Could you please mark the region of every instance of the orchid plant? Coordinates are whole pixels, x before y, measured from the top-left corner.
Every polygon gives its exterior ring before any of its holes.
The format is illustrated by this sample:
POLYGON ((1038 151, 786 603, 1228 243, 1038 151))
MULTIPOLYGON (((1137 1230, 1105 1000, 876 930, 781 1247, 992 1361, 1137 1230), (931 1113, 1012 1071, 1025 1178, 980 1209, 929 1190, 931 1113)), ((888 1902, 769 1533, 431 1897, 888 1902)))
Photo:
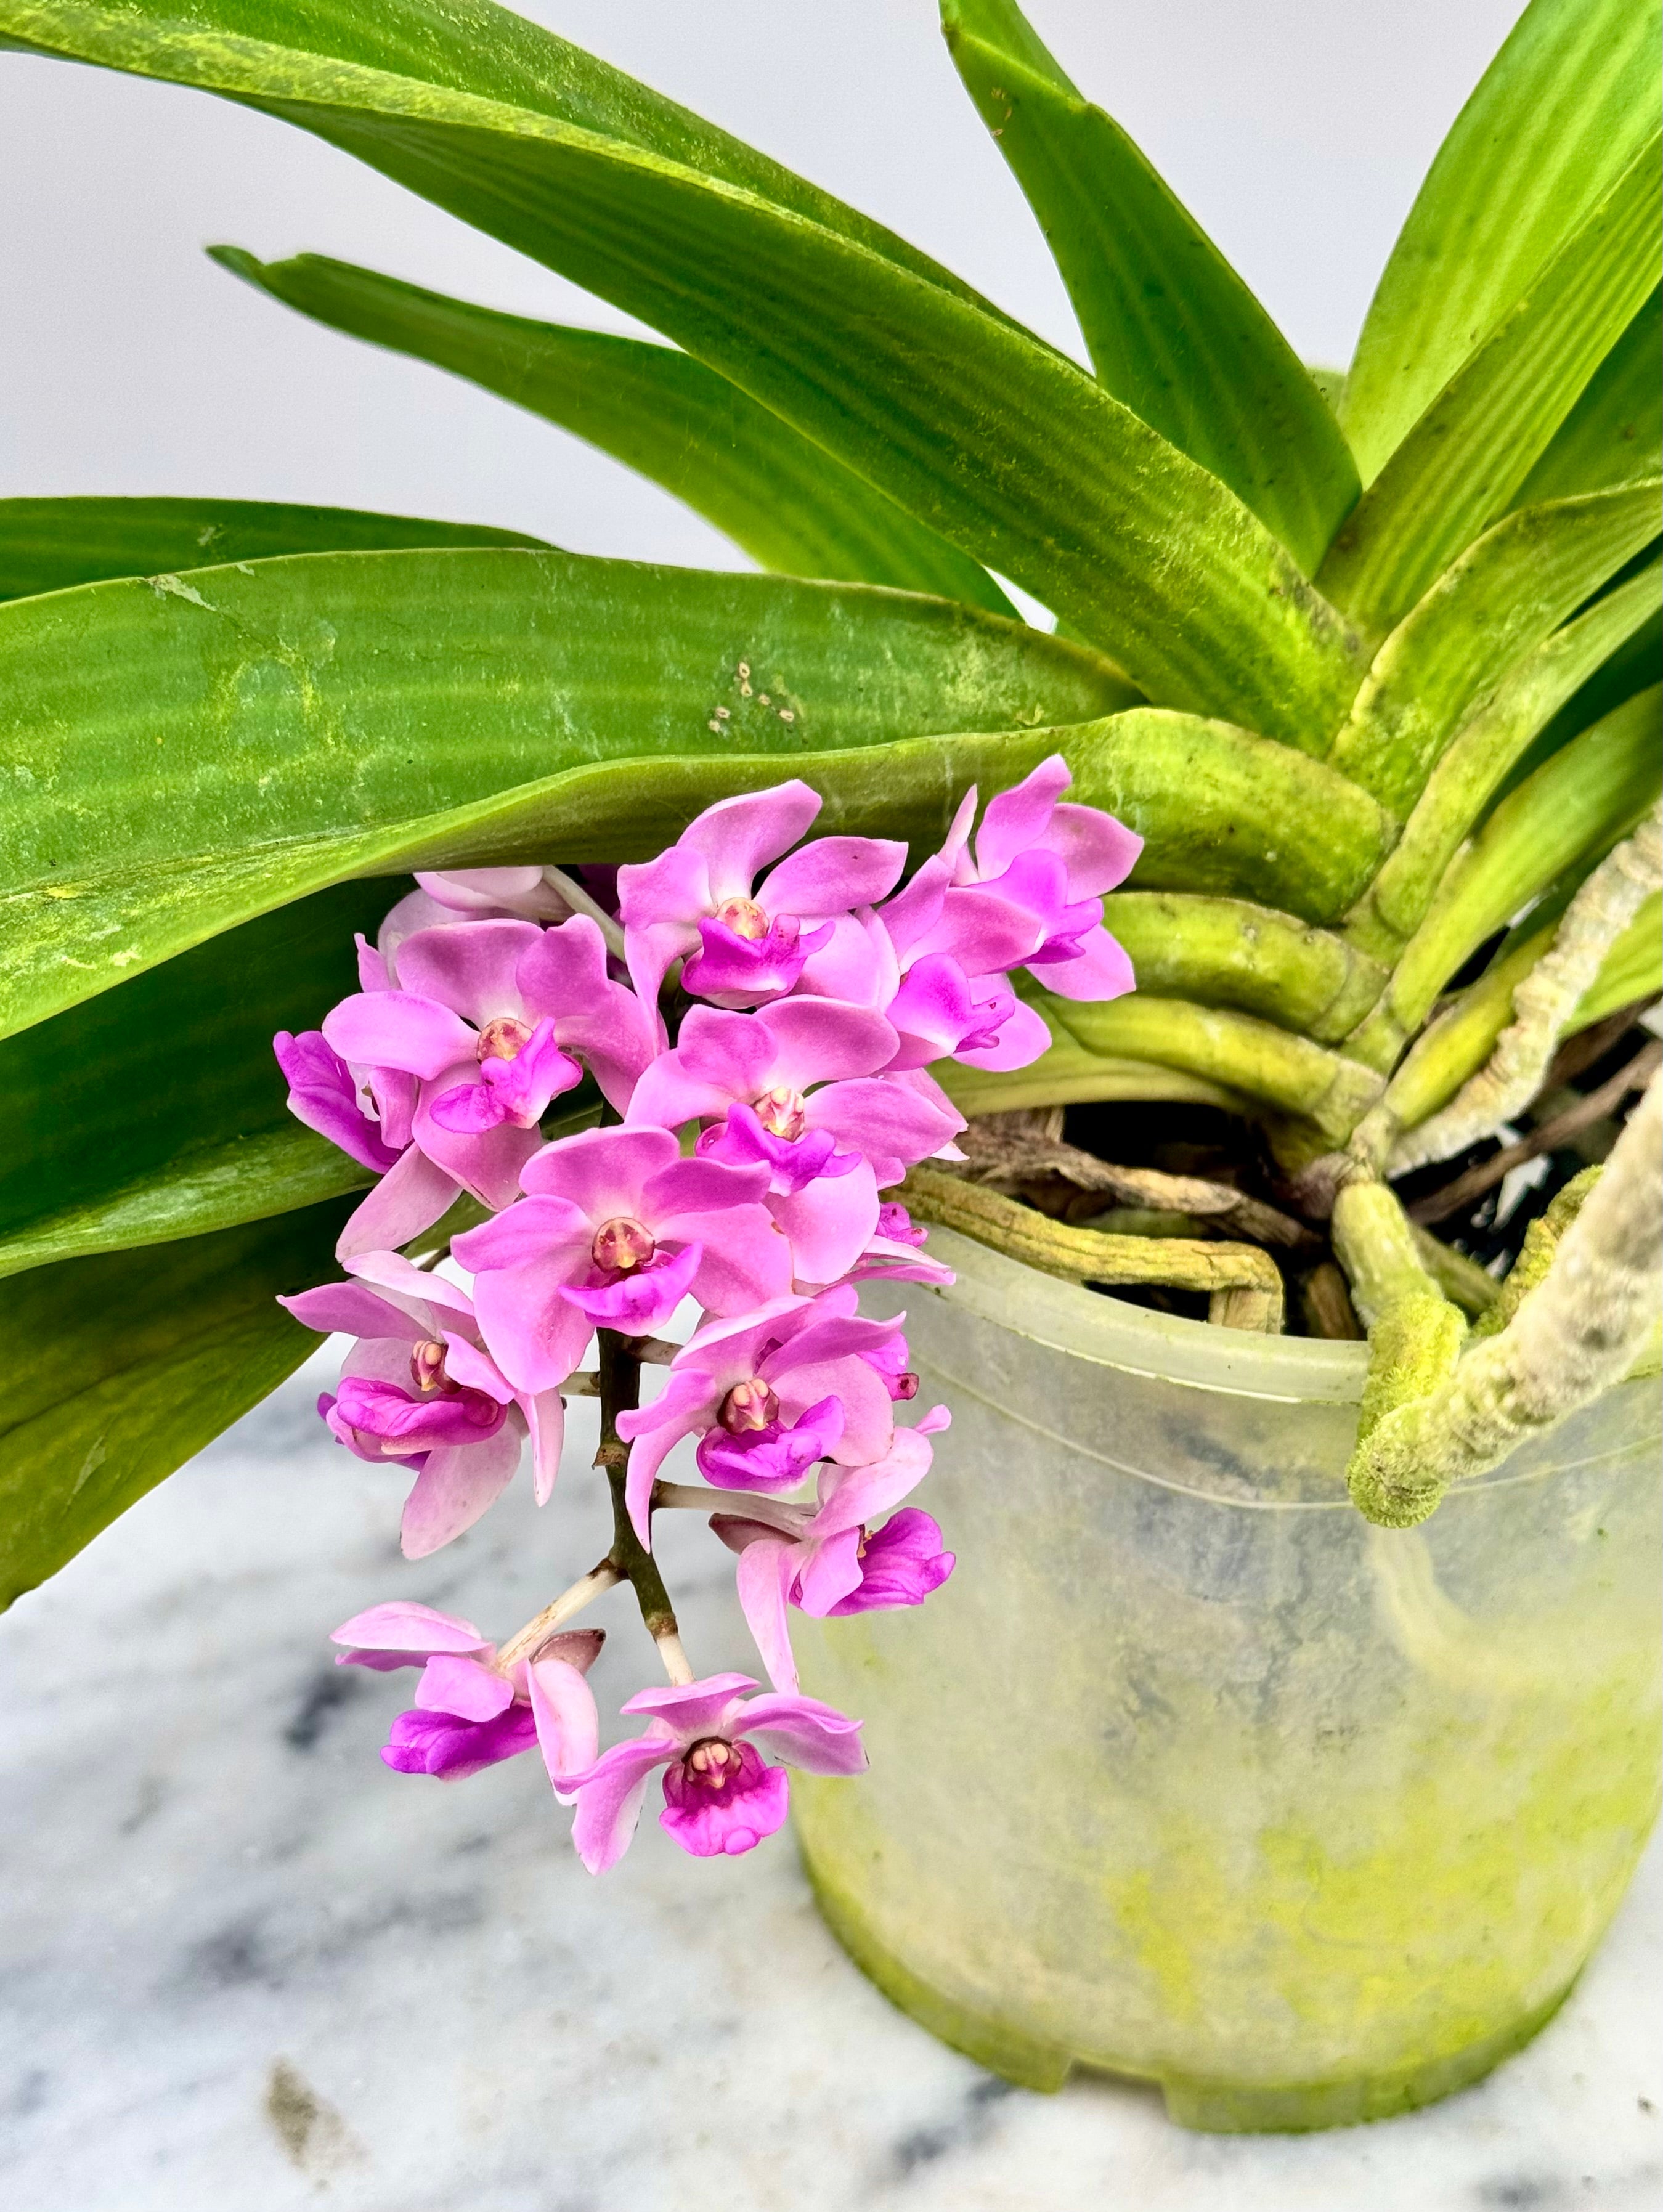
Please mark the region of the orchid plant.
MULTIPOLYGON (((580 1338, 598 1328, 628 1544, 645 1547, 659 1447, 694 1435, 707 1488, 745 1495, 723 1522, 778 1699, 790 1697, 786 1614, 920 1591, 946 1554, 905 1496, 929 1431, 884 1426, 905 1359, 849 1308, 863 1268, 925 1269, 907 1221, 944 1223, 1076 1281, 1201 1291, 1221 1325, 1274 1331, 1292 1286, 1308 1328, 1370 1335, 1370 1386, 1350 1487, 1366 1514, 1395 1526, 1625 1370, 1642 1343, 1656 1268, 1655 1085, 1582 1210, 1583 1178, 1554 1200, 1505 1285, 1405 1212, 1403 1178, 1478 1152, 1496 1176, 1567 1044, 1618 1036, 1660 987, 1659 0, 1532 0, 1440 151, 1384 272, 1348 371, 1311 370, 1121 129, 1076 87, 1011 0, 941 0, 948 52, 1059 262, 1091 368, 1063 356, 866 215, 489 0, 0 0, 0 46, 201 88, 311 131, 662 333, 663 345, 495 313, 336 261, 215 250, 229 271, 319 323, 471 379, 580 434, 688 501, 765 572, 719 575, 576 557, 489 526, 211 500, 16 500, 0 505, 7 941, 0 1269, 9 1275, 3 1600, 33 1586, 300 1364, 316 1322, 360 1340, 326 1417, 352 1450, 416 1462, 407 1539, 439 1541, 529 1453, 546 1490, 580 1338), (1002 1194, 976 1164, 989 1118, 1119 1101, 1202 1103, 1251 1132, 1266 1167, 1251 1189, 1125 1168, 1004 1121, 1007 1184, 1039 1165, 1113 1194, 1138 1219, 1079 1226, 1002 1194), (628 1379, 674 1292, 709 1316, 647 1408, 628 1379), (352 1214, 345 1285, 308 1291, 352 1214), (974 840, 958 811, 972 785, 990 797, 974 840), (420 1264, 451 1249, 473 1291, 420 1264), (343 945, 373 933, 346 1000, 343 945), (1022 621, 1002 577, 1056 618, 1022 621), (271 1079, 275 1032, 297 1122, 271 1079), (821 1466, 812 1508, 785 1493, 821 1466)), ((588 1755, 581 1644, 504 1644, 405 1612, 353 1628, 369 1663, 425 1662, 399 1759, 456 1764, 541 1732, 564 1788, 588 1755)), ((694 1837, 724 1776, 764 1815, 780 1790, 755 1762, 789 1735, 731 1683, 675 1684, 641 1708, 694 1837)), ((1593 1095, 1609 1106, 1653 1077, 1648 1039, 1593 1095)), ((797 1751, 847 1760, 851 1739, 804 1721, 797 1751)))
POLYGON ((1101 899, 1133 866, 1141 842, 1105 813, 1062 800, 1070 772, 1057 756, 986 805, 972 858, 975 790, 965 794, 944 845, 898 889, 907 853, 894 840, 837 835, 801 843, 822 803, 799 779, 706 809, 657 860, 574 878, 551 866, 425 873, 357 950, 361 985, 312 1031, 276 1040, 294 1117, 378 1176, 336 1248, 347 1278, 279 1301, 303 1325, 351 1338, 337 1387, 319 1406, 335 1438, 361 1459, 413 1474, 401 1522, 404 1554, 422 1559, 477 1522, 529 1458, 538 1505, 555 1490, 568 1395, 596 1395, 616 1531, 606 1557, 497 1650, 469 1622, 404 1600, 370 1607, 335 1632, 343 1664, 422 1669, 413 1707, 397 1717, 383 1759, 395 1770, 457 1778, 537 1747, 589 1869, 610 1867, 628 1846, 652 1771, 664 1767, 662 1825, 691 1854, 738 1856, 783 1824, 789 1765, 845 1775, 863 1766, 859 1723, 800 1693, 787 1624, 792 1607, 819 1616, 920 1604, 953 1571, 938 1523, 905 1500, 928 1472, 945 1407, 899 1427, 893 1409, 918 1392, 900 1326, 858 1315, 863 1279, 950 1282, 891 1190, 920 1160, 950 1154, 965 1121, 927 1069, 935 1060, 1004 1072, 1041 1058, 1050 1034, 1005 979, 1025 969, 1084 1002, 1130 988, 1129 963, 1101 922, 1101 899), (652 1544, 654 1512, 701 1510, 738 1558, 737 1592, 773 1688, 731 1673, 695 1679, 652 1544), (631 1698, 646 1732, 604 1753, 586 1674, 603 1639, 565 1624, 616 1583, 629 1583, 671 1686, 631 1698), (489 1217, 446 1240, 472 1291, 436 1273, 435 1224, 461 1202, 489 1217), (659 1480, 668 1453, 693 1437, 701 1486, 659 1480), (682 1346, 659 1335, 690 1299, 698 1323, 682 1346), (543 1121, 561 1097, 579 1126, 544 1139, 543 1121), (641 1404, 641 1368, 665 1365, 662 1393, 641 1404), (587 1085, 599 1103, 574 1115, 568 1102, 587 1085))

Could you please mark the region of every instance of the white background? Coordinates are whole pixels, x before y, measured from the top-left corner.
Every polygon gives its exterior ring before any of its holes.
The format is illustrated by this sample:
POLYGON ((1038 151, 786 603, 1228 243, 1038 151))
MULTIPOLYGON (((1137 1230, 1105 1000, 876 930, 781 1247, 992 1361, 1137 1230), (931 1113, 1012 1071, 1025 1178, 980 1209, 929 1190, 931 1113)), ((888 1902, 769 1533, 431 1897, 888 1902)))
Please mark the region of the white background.
MULTIPOLYGON (((626 318, 293 128, 197 93, 0 52, 0 495, 187 494, 337 504, 515 526, 577 550, 710 565, 745 566, 737 551, 666 495, 548 425, 442 374, 323 331, 244 287, 202 257, 204 244, 232 241, 265 258, 319 251, 519 313, 628 330, 626 318)), ((1031 0, 1031 16, 1077 83, 1122 121, 1261 295, 1305 357, 1338 364, 1348 357, 1379 270, 1434 149, 1519 9, 1505 0, 1031 0)), ((1059 344, 1079 350, 1065 295, 1015 185, 956 81, 929 0, 523 0, 521 10, 736 132, 909 236, 1059 344)))

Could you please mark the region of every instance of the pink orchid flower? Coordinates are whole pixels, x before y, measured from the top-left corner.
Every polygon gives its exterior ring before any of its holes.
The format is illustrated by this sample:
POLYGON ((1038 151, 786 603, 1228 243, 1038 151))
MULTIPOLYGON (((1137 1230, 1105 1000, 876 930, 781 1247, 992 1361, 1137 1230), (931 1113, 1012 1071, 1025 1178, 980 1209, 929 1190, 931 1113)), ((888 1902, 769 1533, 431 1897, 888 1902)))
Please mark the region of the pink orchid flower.
POLYGON ((812 1698, 768 1692, 747 1699, 743 1693, 757 1686, 750 1676, 725 1673, 675 1688, 640 1692, 622 1707, 623 1713, 649 1716, 644 1735, 611 1747, 584 1772, 567 1778, 556 1794, 576 1803, 573 1841, 586 1868, 596 1875, 617 1863, 634 1837, 652 1773, 665 1767, 661 1825, 687 1852, 698 1856, 740 1856, 781 1827, 787 1815, 789 1784, 783 1767, 764 1764, 762 1753, 813 1773, 847 1776, 865 1770, 859 1723, 812 1698))
POLYGON ((898 1323, 866 1320, 856 1315, 857 1292, 841 1285, 813 1297, 786 1297, 736 1319, 713 1321, 696 1333, 671 1362, 665 1389, 652 1404, 619 1416, 619 1435, 631 1443, 625 1491, 632 1521, 643 1543, 649 1543, 652 1483, 668 1453, 684 1437, 724 1432, 699 1463, 709 1479, 724 1487, 770 1491, 793 1486, 820 1456, 857 1464, 878 1460, 889 1450, 895 1431, 889 1379, 895 1345, 906 1358, 898 1323))
POLYGON ((618 869, 618 892, 629 971, 645 1003, 655 1004, 665 973, 677 957, 686 957, 682 981, 687 991, 728 1008, 753 1006, 792 989, 811 949, 826 941, 830 920, 884 896, 899 878, 907 848, 894 841, 840 836, 816 841, 781 862, 757 885, 757 873, 798 842, 821 811, 821 798, 795 779, 765 792, 722 800, 698 816, 669 850, 650 863, 618 869))
POLYGON ((927 1438, 950 1423, 946 1407, 938 1406, 911 1429, 896 1429, 890 1450, 881 1462, 865 1467, 825 1467, 820 1478, 818 1509, 805 1516, 795 1538, 737 1513, 713 1516, 712 1528, 740 1556, 737 1578, 740 1602, 771 1680, 780 1691, 795 1692, 798 1680, 788 1631, 788 1607, 822 1618, 920 1604, 950 1576, 956 1558, 943 1548, 940 1528, 932 1516, 913 1508, 894 1510, 929 1472, 933 1449, 927 1438))
POLYGON ((411 1665, 423 1668, 411 1709, 396 1717, 382 1761, 395 1771, 457 1780, 538 1746, 553 1785, 593 1765, 598 1749, 598 1718, 586 1677, 604 1643, 601 1631, 564 1632, 549 1638, 530 1658, 501 1668, 495 1648, 470 1622, 407 1601, 373 1607, 334 1631, 331 1640, 345 1646, 336 1662, 388 1671, 411 1665))
POLYGON ((607 975, 604 940, 592 920, 580 915, 550 931, 516 920, 469 921, 416 932, 397 948, 397 985, 367 990, 341 1002, 325 1020, 322 1033, 348 1062, 398 1070, 418 1081, 411 1133, 422 1153, 486 1205, 500 1208, 514 1196, 519 1170, 540 1144, 537 1122, 554 1097, 576 1085, 583 1072, 570 1052, 582 1051, 604 1092, 622 1109, 638 1075, 659 1045, 659 1028, 630 993, 607 975))
POLYGON ((655 1059, 634 1088, 628 1119, 675 1127, 692 1120, 721 1125, 699 1147, 714 1158, 764 1160, 769 1170, 768 1207, 792 1241, 797 1281, 818 1284, 836 1280, 853 1264, 877 1228, 879 1181, 898 1179, 907 1165, 938 1152, 964 1124, 945 1097, 875 1074, 895 1055, 896 1033, 875 1010, 798 995, 746 1014, 695 1007, 687 1013, 677 1047, 655 1059))
POLYGON ((1018 785, 989 800, 972 848, 967 832, 977 799, 974 787, 965 798, 940 857, 952 866, 952 886, 944 905, 943 925, 949 932, 965 926, 968 892, 1029 915, 1035 945, 1021 963, 1050 991, 1076 1000, 1114 999, 1135 987, 1131 962, 1102 923, 1101 897, 1127 878, 1143 849, 1143 839, 1102 810, 1060 801, 1072 778, 1063 756, 1053 753, 1018 785))
POLYGON ((513 1478, 528 1434, 532 1443, 534 1493, 540 1505, 552 1492, 563 1438, 564 1407, 557 1390, 518 1391, 485 1351, 472 1301, 462 1289, 394 1254, 364 1255, 345 1263, 355 1281, 325 1285, 278 1301, 306 1327, 355 1336, 336 1392, 321 1396, 319 1407, 336 1438, 371 1464, 399 1464, 416 1475, 401 1518, 401 1547, 410 1559, 428 1556, 476 1522, 513 1478))
POLYGON ((370 1088, 369 1071, 352 1069, 330 1046, 320 1030, 294 1034, 281 1030, 274 1038, 274 1052, 288 1085, 288 1109, 296 1118, 379 1176, 385 1175, 399 1159, 402 1149, 385 1141, 383 1113, 370 1088))
POLYGON ((720 1314, 748 1310, 789 1291, 792 1267, 791 1246, 762 1202, 768 1188, 768 1170, 681 1157, 675 1135, 663 1127, 610 1127, 551 1143, 526 1164, 520 1178, 529 1195, 453 1242, 455 1258, 475 1274, 474 1298, 484 1338, 506 1375, 522 1390, 553 1389, 574 1371, 592 1331, 600 1325, 636 1336, 662 1328, 685 1296, 720 1314))

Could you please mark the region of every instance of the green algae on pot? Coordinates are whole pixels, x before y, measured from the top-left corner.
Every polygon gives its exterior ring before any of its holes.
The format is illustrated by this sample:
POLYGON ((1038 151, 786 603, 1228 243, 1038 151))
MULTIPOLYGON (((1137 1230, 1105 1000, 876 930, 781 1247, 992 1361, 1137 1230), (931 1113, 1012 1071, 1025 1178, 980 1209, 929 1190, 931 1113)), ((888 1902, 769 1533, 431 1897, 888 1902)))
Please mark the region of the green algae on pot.
POLYGON ((1627 1382, 1448 1501, 1423 1529, 1373 1529, 1350 1508, 1344 1480, 1367 1362, 1361 1345, 1258 1337, 1150 1313, 1046 1278, 939 1229, 932 1243, 959 1273, 954 1288, 905 1297, 923 1391, 954 1404, 953 1444, 933 1478, 962 1565, 926 1610, 800 1623, 796 1637, 805 1688, 865 1717, 873 1769, 859 1791, 799 1784, 798 1832, 822 1906, 856 1960, 914 2018, 1011 2079, 1055 2088, 1076 2063, 1159 2081, 1175 2119, 1209 2130, 1303 2129, 1371 2118, 1417 2106, 1477 2078, 1534 2033, 1569 1989, 1622 1896, 1659 1807, 1662 1536, 1655 1380, 1627 1382))

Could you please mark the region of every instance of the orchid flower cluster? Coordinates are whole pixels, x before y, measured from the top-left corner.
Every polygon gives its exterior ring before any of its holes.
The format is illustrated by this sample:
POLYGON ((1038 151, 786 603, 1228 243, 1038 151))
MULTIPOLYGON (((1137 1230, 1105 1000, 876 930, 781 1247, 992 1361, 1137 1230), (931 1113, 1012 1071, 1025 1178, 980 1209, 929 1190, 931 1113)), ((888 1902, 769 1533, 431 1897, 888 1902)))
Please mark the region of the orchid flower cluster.
POLYGON ((313 1032, 275 1040, 293 1111, 378 1176, 337 1248, 346 1279, 283 1301, 305 1325, 354 1340, 321 1415, 348 1450, 413 1477, 401 1518, 404 1554, 424 1559, 477 1522, 528 1460, 537 1504, 555 1489, 567 1397, 596 1395, 616 1534, 609 1555, 499 1649, 467 1621, 404 1600, 371 1607, 335 1632, 340 1663, 422 1673, 381 1757, 396 1771, 455 1778, 537 1747, 592 1872, 622 1856, 660 1767, 665 1829, 694 1855, 741 1854, 783 1824, 789 1766, 845 1776, 864 1767, 859 1723, 800 1692, 788 1620, 922 1604, 954 1569, 937 1522, 906 1500, 928 1472, 944 1407, 896 1423, 918 1387, 900 1322, 861 1317, 858 1285, 876 1278, 944 1284, 903 1205, 884 1196, 923 1158, 955 1157, 962 1120, 928 1067, 944 1058, 1004 1071, 1035 1060, 1049 1034, 1009 981, 1023 967, 1065 997, 1106 999, 1132 988, 1131 964, 1102 924, 1101 895, 1126 877, 1141 841, 1102 811, 1061 801, 1070 772, 1056 756, 987 805, 973 844, 976 792, 967 794, 944 845, 901 884, 907 848, 890 840, 836 835, 804 844, 822 800, 799 780, 713 805, 651 863, 572 875, 530 866, 422 876, 358 953, 360 986, 313 1032), (652 1551, 653 1513, 698 1509, 737 1558, 737 1590, 772 1687, 736 1673, 696 1677, 652 1551), (565 1626, 592 1597, 628 1580, 670 1681, 627 1701, 645 1731, 603 1752, 589 1673, 602 1637, 565 1626), (449 1241, 470 1289, 406 1255, 464 1194, 490 1217, 449 1241), (556 1100, 588 1082, 598 1094, 600 1124, 546 1140, 541 1125, 556 1100), (662 1480, 666 1455, 690 1438, 701 1484, 662 1480), (700 1318, 683 1344, 659 1335, 689 1299, 700 1318), (661 1393, 640 1403, 642 1365, 668 1369, 661 1393))

